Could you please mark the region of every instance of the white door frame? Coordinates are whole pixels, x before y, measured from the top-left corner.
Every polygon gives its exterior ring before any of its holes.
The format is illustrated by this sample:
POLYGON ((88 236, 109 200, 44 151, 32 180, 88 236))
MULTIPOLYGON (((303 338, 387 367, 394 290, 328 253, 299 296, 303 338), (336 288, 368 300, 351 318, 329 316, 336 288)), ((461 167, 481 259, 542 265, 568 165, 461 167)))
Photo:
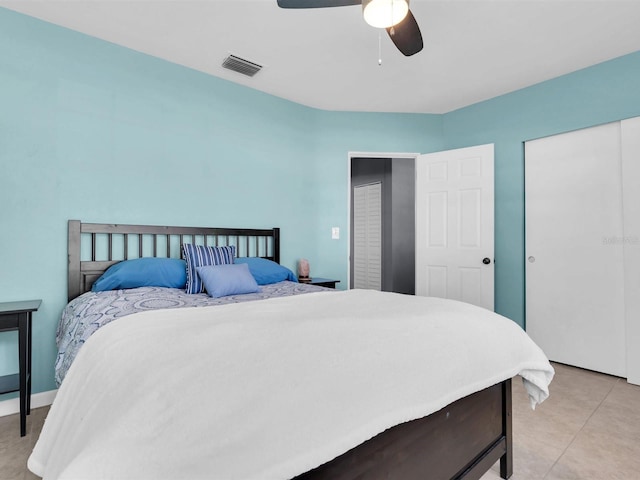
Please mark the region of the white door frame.
POLYGON ((386 158, 397 159, 401 158, 416 159, 420 153, 376 152, 356 152, 349 151, 347 157, 347 185, 348 189, 347 196, 347 213, 348 211, 347 225, 347 290, 351 288, 351 263, 350 259, 352 254, 351 249, 351 222, 352 218, 351 209, 351 192, 352 188, 351 175, 351 164, 353 158, 386 158))

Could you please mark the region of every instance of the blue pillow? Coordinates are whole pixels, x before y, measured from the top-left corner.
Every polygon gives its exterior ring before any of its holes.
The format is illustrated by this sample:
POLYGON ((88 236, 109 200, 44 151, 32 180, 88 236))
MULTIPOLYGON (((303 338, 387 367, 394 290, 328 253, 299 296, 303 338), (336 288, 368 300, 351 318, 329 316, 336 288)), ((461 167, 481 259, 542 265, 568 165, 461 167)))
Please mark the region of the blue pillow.
POLYGON ((243 257, 234 259, 236 264, 247 264, 251 273, 259 285, 263 285, 275 283, 286 280, 296 282, 298 281, 296 275, 289 269, 273 261, 264 258, 256 257, 243 257))
POLYGON ((151 286, 175 288, 184 288, 186 283, 186 264, 184 260, 171 258, 144 257, 136 259, 122 261, 111 266, 104 272, 92 286, 92 291, 96 292, 110 290, 136 288, 146 286, 151 286))
POLYGON ((197 267, 197 272, 205 287, 207 294, 212 297, 217 298, 230 295, 237 295, 242 294, 255 293, 260 291, 259 287, 249 270, 248 266, 244 264, 223 264, 197 267))
POLYGON ((186 293, 191 294, 196 294, 204 291, 203 285, 197 273, 197 267, 211 265, 233 264, 235 255, 235 246, 221 246, 217 247, 188 244, 183 244, 182 247, 186 264, 187 279, 186 284, 186 293))

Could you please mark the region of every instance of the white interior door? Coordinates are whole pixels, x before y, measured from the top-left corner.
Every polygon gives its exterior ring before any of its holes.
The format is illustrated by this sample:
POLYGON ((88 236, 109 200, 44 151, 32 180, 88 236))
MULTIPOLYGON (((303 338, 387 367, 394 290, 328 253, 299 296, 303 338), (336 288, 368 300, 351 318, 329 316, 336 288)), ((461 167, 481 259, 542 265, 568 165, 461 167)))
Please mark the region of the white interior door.
POLYGON ((416 294, 455 299, 494 310, 494 145, 490 144, 423 155, 416 158, 416 294))
POLYGON ((624 237, 622 214, 620 124, 614 123, 525 142, 526 260, 526 330, 551 360, 625 377, 625 351, 623 252, 622 241, 624 237))
POLYGON ((381 182, 354 187, 354 249, 353 254, 354 276, 354 288, 381 290, 382 284, 382 191, 381 182))

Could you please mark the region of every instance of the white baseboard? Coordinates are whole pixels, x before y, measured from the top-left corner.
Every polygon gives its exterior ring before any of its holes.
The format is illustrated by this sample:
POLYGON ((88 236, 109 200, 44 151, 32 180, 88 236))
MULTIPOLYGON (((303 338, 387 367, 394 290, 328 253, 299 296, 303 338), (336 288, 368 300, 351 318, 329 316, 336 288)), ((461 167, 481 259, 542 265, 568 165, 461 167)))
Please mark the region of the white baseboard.
MULTIPOLYGON (((57 393, 57 390, 47 391, 31 395, 31 407, 32 409, 41 407, 51 405, 57 393)), ((2 401, 0 403, 0 417, 19 413, 20 409, 19 402, 19 398, 13 398, 13 399, 2 401)))

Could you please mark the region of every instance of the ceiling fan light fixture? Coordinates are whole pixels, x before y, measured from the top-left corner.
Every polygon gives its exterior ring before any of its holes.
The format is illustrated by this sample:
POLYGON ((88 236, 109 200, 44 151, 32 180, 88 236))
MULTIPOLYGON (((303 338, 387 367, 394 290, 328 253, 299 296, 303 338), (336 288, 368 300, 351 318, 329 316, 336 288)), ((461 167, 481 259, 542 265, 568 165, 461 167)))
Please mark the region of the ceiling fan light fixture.
POLYGON ((362 3, 364 20, 370 25, 377 28, 389 28, 401 22, 406 16, 409 10, 409 0, 363 0, 362 3))

